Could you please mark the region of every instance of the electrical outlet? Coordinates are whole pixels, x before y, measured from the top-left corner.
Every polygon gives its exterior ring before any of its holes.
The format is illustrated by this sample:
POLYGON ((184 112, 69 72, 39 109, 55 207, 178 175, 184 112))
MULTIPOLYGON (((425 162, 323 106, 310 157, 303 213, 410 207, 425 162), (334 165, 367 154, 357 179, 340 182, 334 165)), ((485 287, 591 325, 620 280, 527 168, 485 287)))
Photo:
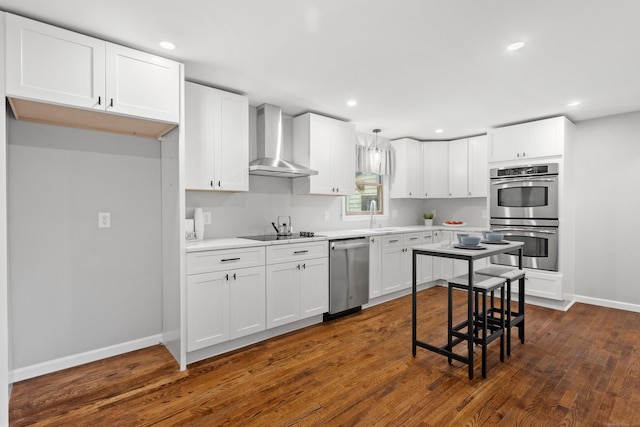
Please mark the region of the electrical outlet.
POLYGON ((327 222, 328 222, 330 218, 329 211, 324 211, 324 221, 327 222))
POLYGON ((206 225, 210 225, 211 223, 211 212, 204 212, 203 215, 203 223, 206 225))
POLYGON ((436 210, 431 210, 431 212, 433 216, 434 220, 436 216, 436 210))
POLYGON ((485 219, 488 217, 487 212, 487 210, 482 210, 482 218, 485 219))
POLYGON ((99 212, 98 215, 98 228, 109 228, 111 227, 110 218, 110 213, 108 212, 99 212))

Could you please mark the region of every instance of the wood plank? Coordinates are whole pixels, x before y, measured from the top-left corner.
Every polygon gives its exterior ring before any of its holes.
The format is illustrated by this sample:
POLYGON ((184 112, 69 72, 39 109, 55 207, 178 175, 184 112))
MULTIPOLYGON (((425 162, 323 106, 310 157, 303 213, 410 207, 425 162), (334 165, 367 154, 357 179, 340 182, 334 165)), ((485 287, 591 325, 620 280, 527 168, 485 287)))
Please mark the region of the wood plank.
MULTIPOLYGON (((273 425, 352 425, 375 426, 400 425, 472 425, 476 426, 515 425, 632 425, 640 422, 640 314, 576 303, 567 313, 527 305, 527 344, 512 340, 512 356, 500 363, 498 341, 488 347, 488 379, 481 378, 479 350, 476 359, 476 377, 469 381, 466 366, 456 362, 449 366, 445 357, 420 349, 416 357, 411 357, 411 297, 404 297, 331 322, 316 325, 191 365, 182 373, 164 347, 157 346, 14 384, 10 407, 11 426, 127 425, 188 426, 230 425, 256 426, 273 425)), ((419 334, 446 338, 446 290, 438 286, 419 293, 419 334)), ((464 316, 464 304, 458 304, 456 315, 464 316)))
POLYGON ((9 98, 9 102, 15 117, 19 120, 84 129, 104 131, 157 139, 175 127, 175 124, 155 121, 109 113, 102 111, 87 110, 15 98, 9 98))

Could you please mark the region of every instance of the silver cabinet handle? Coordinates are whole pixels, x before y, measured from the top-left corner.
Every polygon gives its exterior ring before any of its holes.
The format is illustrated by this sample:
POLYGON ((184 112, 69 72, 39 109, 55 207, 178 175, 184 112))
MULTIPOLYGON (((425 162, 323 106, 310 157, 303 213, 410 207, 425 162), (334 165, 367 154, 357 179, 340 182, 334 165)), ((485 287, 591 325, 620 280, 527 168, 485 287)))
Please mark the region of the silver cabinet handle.
POLYGON ((530 177, 528 178, 525 177, 521 178, 515 178, 495 180, 492 181, 492 185, 498 185, 507 183, 528 182, 557 182, 557 178, 530 177))
POLYGON ((390 240, 389 243, 396 243, 400 240, 395 239, 394 240, 390 240))
POLYGON ((413 237, 408 240, 418 240, 418 238, 417 237, 413 237))
POLYGON ((241 259, 240 257, 237 257, 235 258, 221 259, 221 262, 224 262, 237 261, 241 259))
POLYGON ((308 250, 301 250, 299 251, 294 251, 294 254, 302 254, 307 253, 310 251, 308 250))

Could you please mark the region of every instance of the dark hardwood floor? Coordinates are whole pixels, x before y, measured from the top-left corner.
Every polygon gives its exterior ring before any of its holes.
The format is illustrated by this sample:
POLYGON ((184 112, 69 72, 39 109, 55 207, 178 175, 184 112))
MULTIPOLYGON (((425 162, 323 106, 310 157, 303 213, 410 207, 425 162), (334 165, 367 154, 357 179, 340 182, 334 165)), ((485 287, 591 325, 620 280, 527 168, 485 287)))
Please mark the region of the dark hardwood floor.
MULTIPOLYGON (((11 426, 204 426, 227 425, 258 426, 616 426, 640 425, 640 314, 576 303, 567 313, 528 305, 526 345, 522 345, 514 338, 511 357, 500 363, 497 340, 490 347, 488 358, 488 378, 482 379, 478 350, 473 381, 468 379, 466 366, 456 362, 449 366, 445 357, 420 349, 415 359, 411 354, 411 297, 407 296, 338 320, 314 326, 263 342, 244 349, 190 365, 188 370, 182 373, 164 347, 157 346, 18 383, 13 388, 10 406, 11 426)), ((437 287, 419 293, 419 340, 446 342, 446 289, 437 287)), ((459 292, 460 317, 465 294, 459 292)))

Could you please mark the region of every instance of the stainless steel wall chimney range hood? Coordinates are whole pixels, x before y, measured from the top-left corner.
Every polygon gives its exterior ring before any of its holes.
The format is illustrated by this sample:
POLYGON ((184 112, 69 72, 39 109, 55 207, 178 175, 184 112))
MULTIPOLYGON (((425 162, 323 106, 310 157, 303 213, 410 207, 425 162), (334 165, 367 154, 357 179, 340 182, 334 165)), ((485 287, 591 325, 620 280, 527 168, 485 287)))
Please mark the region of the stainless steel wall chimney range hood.
POLYGON ((318 172, 303 166, 281 159, 282 139, 282 118, 281 109, 276 106, 268 104, 261 104, 257 109, 257 151, 258 159, 251 162, 249 166, 249 174, 256 175, 293 178, 309 176, 318 174, 318 172))

